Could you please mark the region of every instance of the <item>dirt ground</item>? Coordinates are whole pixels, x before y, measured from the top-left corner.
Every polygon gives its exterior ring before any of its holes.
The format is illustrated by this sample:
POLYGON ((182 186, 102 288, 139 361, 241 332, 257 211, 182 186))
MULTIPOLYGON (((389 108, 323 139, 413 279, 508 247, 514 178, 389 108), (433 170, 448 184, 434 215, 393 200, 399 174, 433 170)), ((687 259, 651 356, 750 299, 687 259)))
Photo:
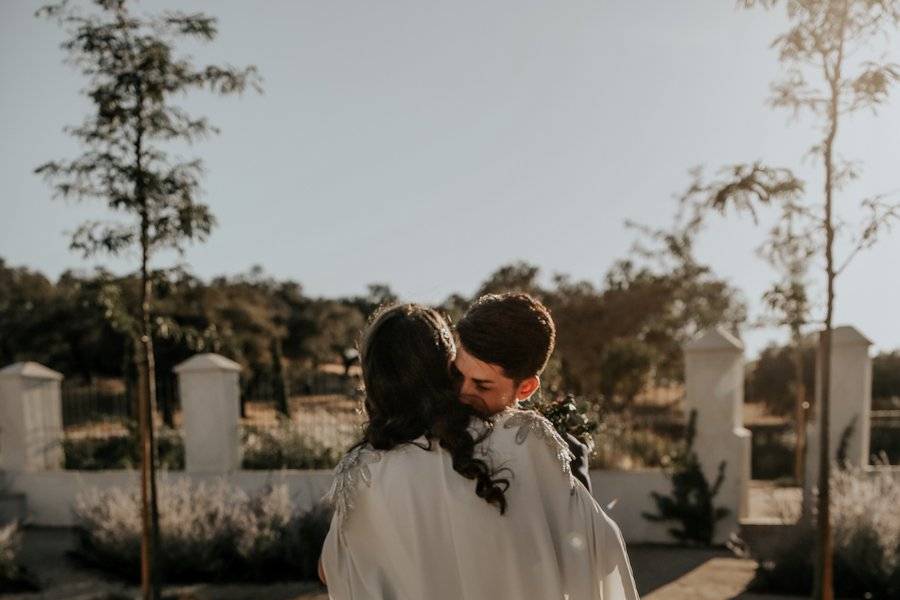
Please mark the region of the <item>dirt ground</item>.
MULTIPOLYGON (((756 564, 751 560, 735 558, 725 549, 688 549, 665 546, 636 545, 628 549, 640 593, 644 600, 750 600, 754 598, 777 600, 772 596, 757 597, 743 593, 752 577, 756 564)), ((122 600, 140 597, 138 588, 105 579, 100 573, 80 569, 67 558, 66 553, 72 546, 71 530, 54 528, 30 528, 25 531, 23 558, 26 565, 37 577, 42 586, 42 592, 2 595, 4 599, 31 600, 122 600)), ((327 600, 327 593, 320 586, 310 583, 279 583, 267 585, 219 585, 199 584, 166 588, 164 597, 174 600, 327 600)))
MULTIPOLYGON (((644 600, 781 600, 774 596, 758 596, 744 592, 756 568, 755 560, 737 558, 725 549, 689 549, 660 545, 635 545, 628 548, 639 592, 644 600)), ((0 595, 3 599, 34 600, 122 600, 140 597, 138 588, 106 579, 102 574, 80 568, 66 556, 73 543, 71 530, 63 528, 27 528, 24 535, 23 560, 41 584, 42 591, 34 593, 0 595)), ((267 585, 221 585, 199 584, 166 588, 165 597, 171 600, 328 600, 324 588, 313 583, 290 582, 267 585)), ((796 488, 779 488, 769 483, 753 481, 750 490, 750 516, 759 519, 789 519, 799 509, 800 491, 796 488)))

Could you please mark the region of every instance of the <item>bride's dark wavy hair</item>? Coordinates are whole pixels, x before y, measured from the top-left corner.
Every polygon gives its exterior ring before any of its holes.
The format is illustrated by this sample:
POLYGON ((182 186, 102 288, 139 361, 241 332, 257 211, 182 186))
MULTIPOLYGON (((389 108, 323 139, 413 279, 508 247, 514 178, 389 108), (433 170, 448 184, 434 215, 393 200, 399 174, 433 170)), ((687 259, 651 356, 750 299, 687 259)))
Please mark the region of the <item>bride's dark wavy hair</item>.
POLYGON ((505 492, 509 486, 509 480, 501 477, 483 460, 474 456, 475 446, 490 433, 490 423, 458 399, 456 378, 453 362, 456 350, 454 340, 446 323, 436 311, 418 304, 403 304, 382 309, 373 318, 363 335, 360 344, 360 354, 365 390, 365 407, 368 417, 361 444, 367 442, 375 449, 388 450, 413 441, 424 435, 428 441, 427 450, 431 450, 434 440, 451 455, 453 469, 464 477, 475 481, 475 493, 504 513, 506 509, 505 492), (469 429, 473 418, 483 420, 483 433, 476 435, 469 429))

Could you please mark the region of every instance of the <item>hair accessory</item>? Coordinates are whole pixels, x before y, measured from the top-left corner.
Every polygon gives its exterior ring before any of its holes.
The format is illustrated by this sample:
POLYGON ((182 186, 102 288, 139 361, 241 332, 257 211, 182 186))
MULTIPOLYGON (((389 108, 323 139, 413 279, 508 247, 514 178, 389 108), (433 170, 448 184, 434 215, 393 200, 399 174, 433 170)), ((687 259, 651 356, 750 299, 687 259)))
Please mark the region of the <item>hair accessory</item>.
POLYGON ((440 329, 440 335, 443 341, 448 348, 450 348, 453 353, 456 351, 455 344, 452 336, 448 328, 441 326, 440 329))

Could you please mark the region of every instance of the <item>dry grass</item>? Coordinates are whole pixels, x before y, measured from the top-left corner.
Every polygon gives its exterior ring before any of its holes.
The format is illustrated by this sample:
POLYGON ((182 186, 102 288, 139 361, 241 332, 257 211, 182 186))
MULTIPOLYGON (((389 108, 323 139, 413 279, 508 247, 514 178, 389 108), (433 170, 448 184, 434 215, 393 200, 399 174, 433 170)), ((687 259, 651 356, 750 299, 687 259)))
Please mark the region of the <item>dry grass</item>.
MULTIPOLYGON (((335 395, 297 396, 289 398, 290 421, 295 431, 302 433, 313 444, 337 450, 342 452, 358 438, 361 427, 365 420, 358 401, 346 396, 334 394, 335 395)), ((246 404, 246 417, 240 424, 254 428, 284 428, 283 418, 272 403, 251 402, 246 404)))

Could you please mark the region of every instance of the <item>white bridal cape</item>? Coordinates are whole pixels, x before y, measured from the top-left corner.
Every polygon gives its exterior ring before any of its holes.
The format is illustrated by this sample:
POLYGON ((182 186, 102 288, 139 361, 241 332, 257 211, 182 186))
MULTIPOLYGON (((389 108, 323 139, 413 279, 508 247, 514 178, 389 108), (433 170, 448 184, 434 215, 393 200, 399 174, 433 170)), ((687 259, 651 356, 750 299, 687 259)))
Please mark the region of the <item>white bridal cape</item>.
POLYGON ((495 429, 481 445, 481 456, 497 467, 508 467, 507 510, 505 514, 475 495, 475 484, 452 469, 450 454, 436 446, 431 452, 409 444, 385 452, 363 447, 350 452, 339 464, 329 497, 336 510, 323 549, 322 560, 330 596, 334 600, 504 600, 508 599, 563 600, 634 600, 638 598, 621 534, 583 485, 571 475, 569 448, 547 420, 533 412, 509 409, 494 417, 495 429))

